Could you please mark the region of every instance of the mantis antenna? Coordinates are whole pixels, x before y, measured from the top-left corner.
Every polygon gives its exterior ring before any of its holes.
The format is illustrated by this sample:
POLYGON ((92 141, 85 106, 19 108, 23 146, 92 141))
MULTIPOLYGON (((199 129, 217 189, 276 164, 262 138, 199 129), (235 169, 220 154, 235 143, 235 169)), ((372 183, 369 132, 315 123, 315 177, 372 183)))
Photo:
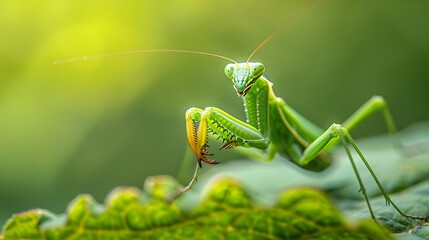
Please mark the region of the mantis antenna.
MULTIPOLYGON (((204 55, 218 58, 227 60, 234 63, 238 63, 231 58, 217 54, 207 52, 190 50, 170 49, 143 49, 141 50, 122 51, 107 53, 91 55, 54 61, 53 64, 60 64, 90 60, 121 55, 125 55, 141 53, 167 52, 180 53, 186 53, 191 54, 204 55)), ((311 8, 321 3, 324 0, 317 0, 312 2, 298 12, 291 16, 280 26, 258 45, 248 58, 246 62, 248 62, 256 52, 276 35, 280 32, 294 20, 300 16, 311 8)))
POLYGON ((62 64, 67 63, 84 61, 89 60, 102 58, 115 56, 141 53, 162 52, 186 53, 193 54, 210 56, 223 59, 230 61, 234 63, 238 63, 236 61, 230 58, 217 54, 207 52, 188 50, 165 49, 164 49, 150 49, 146 50, 138 50, 124 51, 107 53, 91 55, 85 56, 54 61, 53 64, 62 64))
POLYGON ((310 9, 319 4, 324 1, 322 0, 317 0, 312 2, 298 12, 293 15, 290 17, 280 26, 259 44, 252 53, 251 53, 246 62, 250 62, 249 61, 256 52, 276 35, 280 32, 294 20, 306 12, 310 9))

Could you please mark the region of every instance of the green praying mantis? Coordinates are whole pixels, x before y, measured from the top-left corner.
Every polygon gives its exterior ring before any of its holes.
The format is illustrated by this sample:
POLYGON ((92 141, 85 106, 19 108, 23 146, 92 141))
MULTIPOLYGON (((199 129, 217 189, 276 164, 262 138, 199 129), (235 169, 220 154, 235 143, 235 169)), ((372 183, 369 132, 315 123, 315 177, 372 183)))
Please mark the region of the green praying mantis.
MULTIPOLYGON (((333 158, 328 152, 338 143, 342 144, 356 176, 371 216, 375 221, 376 219, 363 183, 348 146, 351 145, 365 165, 384 197, 387 204, 391 204, 403 217, 429 222, 426 217, 414 216, 404 213, 391 199, 384 189, 377 177, 349 132, 366 119, 375 113, 382 112, 386 125, 396 147, 403 147, 398 139, 394 122, 385 100, 380 96, 374 96, 365 103, 342 124, 334 123, 325 130, 320 128, 298 113, 281 98, 276 96, 273 90, 273 84, 263 75, 265 70, 264 64, 257 62, 250 62, 251 57, 276 34, 282 30, 290 22, 287 21, 264 40, 250 55, 246 61, 241 63, 229 58, 210 53, 196 52, 196 54, 209 55, 226 59, 232 62, 226 65, 224 70, 227 77, 231 80, 237 95, 243 99, 246 116, 246 122, 239 120, 221 109, 214 107, 207 107, 203 109, 193 107, 187 110, 185 116, 188 145, 196 157, 197 165, 192 180, 177 196, 191 189, 193 185, 197 180, 199 170, 202 166, 202 162, 209 164, 216 164, 220 162, 207 157, 214 155, 206 150, 208 134, 212 134, 221 139, 225 143, 220 149, 237 147, 254 148, 267 151, 266 157, 268 161, 278 153, 294 164, 304 169, 317 172, 325 170, 332 164, 333 158)), ((294 16, 290 20, 308 9, 311 5, 294 16)))
MULTIPOLYGON (((372 218, 376 219, 363 183, 352 156, 349 146, 355 151, 368 170, 388 204, 392 205, 399 214, 407 218, 429 222, 426 217, 409 215, 403 212, 391 199, 383 187, 349 132, 370 116, 378 112, 382 113, 389 132, 392 136, 393 142, 396 147, 403 147, 398 139, 394 122, 385 100, 380 96, 374 96, 365 103, 351 116, 340 124, 334 123, 326 129, 322 129, 305 118, 274 93, 273 84, 264 76, 265 68, 263 64, 258 62, 250 62, 251 57, 274 36, 283 30, 289 22, 316 4, 312 3, 290 18, 263 41, 250 55, 246 61, 241 63, 227 57, 212 53, 189 50, 172 50, 168 49, 156 50, 141 50, 89 56, 83 58, 66 60, 67 62, 114 55, 144 52, 177 52, 212 56, 230 61, 224 70, 227 77, 231 80, 237 95, 243 99, 246 116, 246 121, 239 120, 221 109, 214 107, 209 107, 202 109, 193 107, 187 110, 185 116, 187 142, 191 151, 195 155, 197 162, 193 178, 187 186, 174 196, 175 198, 190 190, 197 180, 199 171, 203 162, 209 164, 218 164, 219 162, 210 158, 213 154, 207 151, 208 134, 215 135, 225 143, 220 149, 241 147, 266 151, 266 159, 270 160, 277 154, 284 156, 284 158, 300 167, 309 171, 319 172, 328 168, 334 162, 330 152, 335 145, 342 144, 353 169, 372 218)), ((57 61, 61 63, 65 61, 57 61)))

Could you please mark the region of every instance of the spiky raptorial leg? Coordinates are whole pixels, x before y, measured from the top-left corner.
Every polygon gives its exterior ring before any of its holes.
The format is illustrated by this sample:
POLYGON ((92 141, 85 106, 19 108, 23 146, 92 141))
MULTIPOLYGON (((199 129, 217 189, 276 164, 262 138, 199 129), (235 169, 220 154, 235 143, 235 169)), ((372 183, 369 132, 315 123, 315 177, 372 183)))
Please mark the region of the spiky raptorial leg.
POLYGON ((213 155, 206 150, 207 144, 207 136, 210 133, 222 139, 225 143, 221 149, 226 148, 230 148, 238 146, 253 147, 261 149, 266 149, 268 146, 268 142, 256 128, 233 117, 220 109, 213 107, 208 107, 203 110, 196 108, 191 108, 187 111, 185 116, 188 142, 190 148, 196 156, 199 165, 201 168, 201 161, 211 164, 216 164, 217 162, 206 157, 213 155))
POLYGON ((207 136, 208 134, 207 121, 203 115, 204 111, 201 109, 195 108, 191 108, 186 112, 185 116, 188 144, 193 153, 196 155, 199 168, 202 167, 202 161, 211 164, 218 164, 219 162, 211 160, 206 157, 214 154, 212 154, 207 152, 206 148, 207 146, 207 136))
POLYGON ((195 155, 197 159, 197 166, 192 179, 188 186, 178 193, 174 198, 191 189, 193 185, 197 180, 198 176, 198 171, 202 166, 202 162, 210 164, 216 164, 220 162, 207 158, 207 156, 213 155, 206 150, 207 144, 207 138, 209 133, 217 136, 225 143, 221 148, 229 149, 238 146, 251 147, 261 149, 266 149, 268 146, 268 140, 262 135, 258 129, 248 124, 233 117, 220 109, 213 107, 208 107, 203 110, 198 108, 192 108, 188 109, 185 115, 186 129, 188 144, 190 149, 195 155))

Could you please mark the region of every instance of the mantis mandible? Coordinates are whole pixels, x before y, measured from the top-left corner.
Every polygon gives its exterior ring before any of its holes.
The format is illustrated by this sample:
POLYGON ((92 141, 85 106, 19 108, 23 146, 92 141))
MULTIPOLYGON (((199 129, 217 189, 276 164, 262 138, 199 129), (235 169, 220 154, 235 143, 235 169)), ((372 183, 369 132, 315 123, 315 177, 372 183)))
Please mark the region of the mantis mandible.
POLYGON ((334 123, 326 129, 321 129, 301 115, 274 93, 273 84, 264 76, 265 68, 263 64, 258 62, 250 62, 251 57, 274 36, 283 30, 288 24, 292 20, 321 1, 315 1, 291 17, 263 41, 250 55, 246 61, 241 63, 227 57, 212 53, 198 51, 166 49, 156 50, 138 50, 96 55, 59 61, 55 63, 71 62, 108 56, 135 53, 160 52, 177 52, 212 56, 230 61, 225 68, 225 74, 231 80, 237 95, 243 99, 246 116, 246 121, 242 121, 216 107, 209 107, 202 109, 193 107, 187 110, 185 116, 187 141, 190 149, 196 157, 197 163, 193 177, 189 184, 174 197, 178 197, 192 188, 198 177, 199 170, 202 166, 202 162, 209 164, 218 164, 219 162, 209 158, 212 154, 206 149, 208 134, 212 134, 224 141, 223 149, 238 147, 253 148, 267 151, 266 158, 271 159, 278 153, 294 164, 306 170, 318 172, 323 171, 331 165, 333 159, 329 152, 338 143, 342 145, 350 161, 371 216, 375 221, 376 219, 363 183, 350 151, 349 146, 355 151, 368 170, 384 197, 387 204, 391 204, 399 214, 407 218, 429 222, 426 217, 415 216, 404 213, 391 199, 383 187, 349 132, 366 119, 375 113, 379 112, 383 114, 387 128, 392 137, 395 146, 402 146, 396 135, 396 129, 393 119, 386 102, 381 96, 374 96, 365 103, 342 124, 334 123))

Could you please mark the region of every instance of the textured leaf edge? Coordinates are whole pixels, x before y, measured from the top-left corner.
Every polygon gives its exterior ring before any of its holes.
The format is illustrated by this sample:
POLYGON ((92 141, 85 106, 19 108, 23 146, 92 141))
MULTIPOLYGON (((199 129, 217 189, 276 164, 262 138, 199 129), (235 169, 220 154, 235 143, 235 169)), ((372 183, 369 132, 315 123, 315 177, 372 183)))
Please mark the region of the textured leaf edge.
POLYGON ((276 204, 269 207, 263 207, 253 203, 241 185, 233 179, 229 178, 220 179, 210 186, 204 198, 190 211, 182 211, 178 200, 170 203, 165 200, 177 189, 178 185, 171 177, 162 176, 149 178, 145 183, 145 191, 131 187, 123 187, 113 190, 106 199, 104 206, 99 204, 89 195, 80 195, 71 202, 65 214, 57 215, 45 210, 38 209, 14 215, 4 226, 0 238, 7 239, 147 239, 320 239, 328 237, 330 239, 393 239, 389 232, 376 224, 371 220, 367 220, 351 223, 346 220, 323 192, 313 188, 298 188, 288 189, 281 193, 276 204))

